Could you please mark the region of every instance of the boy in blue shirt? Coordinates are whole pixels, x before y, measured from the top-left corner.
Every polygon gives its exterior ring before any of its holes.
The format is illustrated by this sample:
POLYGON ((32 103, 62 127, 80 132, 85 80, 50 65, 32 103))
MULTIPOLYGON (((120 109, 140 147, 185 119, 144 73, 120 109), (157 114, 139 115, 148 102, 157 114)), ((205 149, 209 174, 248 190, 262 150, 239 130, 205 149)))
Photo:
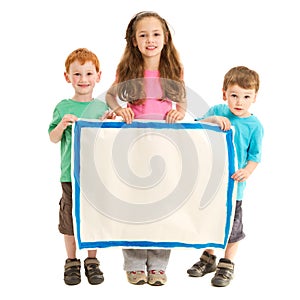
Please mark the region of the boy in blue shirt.
POLYGON ((237 252, 239 242, 246 236, 243 231, 242 214, 242 203, 243 195, 247 180, 253 172, 261 160, 262 140, 264 131, 261 123, 254 115, 249 112, 250 105, 255 102, 259 88, 259 75, 254 71, 242 66, 231 68, 225 75, 223 85, 223 100, 228 103, 212 106, 202 118, 195 119, 204 122, 217 123, 222 130, 229 130, 232 124, 235 129, 234 143, 235 143, 238 165, 238 170, 232 175, 232 179, 238 182, 235 214, 231 233, 225 251, 225 255, 216 265, 216 258, 213 249, 206 249, 201 256, 199 261, 194 264, 187 272, 191 277, 201 277, 210 272, 216 272, 211 281, 213 286, 223 287, 228 285, 233 277, 234 269, 234 265, 233 260, 237 252))

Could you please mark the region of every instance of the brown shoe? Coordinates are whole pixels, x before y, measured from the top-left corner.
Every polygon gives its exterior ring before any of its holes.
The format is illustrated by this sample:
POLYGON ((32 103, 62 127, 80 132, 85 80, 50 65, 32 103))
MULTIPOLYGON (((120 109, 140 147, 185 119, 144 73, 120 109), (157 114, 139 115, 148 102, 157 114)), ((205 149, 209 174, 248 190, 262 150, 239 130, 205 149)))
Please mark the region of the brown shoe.
POLYGON ((101 284, 104 280, 103 272, 100 270, 99 266, 100 264, 97 258, 86 258, 84 261, 85 274, 90 284, 93 285, 101 284))
POLYGON ((212 285, 218 287, 224 287, 228 285, 233 278, 234 272, 234 263, 229 260, 230 259, 221 258, 217 266, 217 268, 214 276, 211 281, 212 285))
POLYGON ((190 276, 195 277, 200 277, 204 276, 204 275, 215 271, 216 269, 216 256, 208 253, 207 251, 204 251, 200 258, 200 260, 194 264, 191 268, 187 270, 187 272, 190 276))
POLYGON ((81 267, 81 263, 79 259, 67 259, 65 263, 64 270, 64 280, 65 284, 70 285, 76 285, 80 283, 81 281, 81 275, 80 271, 81 267))

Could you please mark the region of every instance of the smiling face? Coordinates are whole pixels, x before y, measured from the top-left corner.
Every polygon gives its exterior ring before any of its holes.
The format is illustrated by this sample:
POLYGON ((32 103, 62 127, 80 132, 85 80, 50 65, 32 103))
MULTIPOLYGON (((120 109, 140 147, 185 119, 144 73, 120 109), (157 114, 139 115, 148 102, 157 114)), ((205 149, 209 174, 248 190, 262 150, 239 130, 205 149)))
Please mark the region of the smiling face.
POLYGON ((145 17, 137 22, 135 35, 133 43, 139 50, 144 58, 154 57, 156 56, 160 57, 160 54, 164 46, 165 42, 164 33, 161 22, 155 17, 145 17))
POLYGON ((252 114, 249 111, 250 105, 256 101, 256 93, 255 89, 244 89, 239 86, 240 85, 235 84, 233 85, 228 86, 227 91, 223 90, 223 100, 228 101, 228 106, 231 112, 235 115, 242 118, 248 117, 252 114))
POLYGON ((87 97, 87 99, 92 98, 92 93, 96 83, 100 81, 101 71, 97 72, 94 63, 90 61, 86 61, 83 65, 76 59, 71 65, 70 63, 69 72, 65 72, 65 78, 67 82, 71 83, 75 91, 75 98, 82 97, 87 97))

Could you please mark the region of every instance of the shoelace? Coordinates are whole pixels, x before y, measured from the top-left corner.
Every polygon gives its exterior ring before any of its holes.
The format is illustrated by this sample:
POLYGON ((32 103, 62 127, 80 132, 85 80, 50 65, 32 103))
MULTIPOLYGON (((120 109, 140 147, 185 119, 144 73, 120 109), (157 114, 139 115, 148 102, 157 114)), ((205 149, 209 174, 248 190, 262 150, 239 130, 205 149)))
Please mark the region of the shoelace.
POLYGON ((162 270, 157 271, 159 270, 152 270, 148 273, 155 274, 159 274, 163 275, 165 272, 162 270))

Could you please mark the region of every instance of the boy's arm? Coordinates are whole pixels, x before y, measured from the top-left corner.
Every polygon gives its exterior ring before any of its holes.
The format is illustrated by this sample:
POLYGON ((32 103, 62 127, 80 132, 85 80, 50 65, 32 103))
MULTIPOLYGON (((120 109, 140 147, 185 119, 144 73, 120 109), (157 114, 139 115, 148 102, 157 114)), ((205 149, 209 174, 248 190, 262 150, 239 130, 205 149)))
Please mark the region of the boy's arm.
POLYGON ((230 129, 231 128, 231 124, 230 120, 226 117, 220 116, 212 116, 202 119, 199 120, 200 122, 204 122, 217 124, 220 128, 222 130, 226 131, 230 129))
POLYGON ((246 164, 245 168, 237 170, 231 177, 233 179, 240 182, 246 181, 250 176, 256 168, 258 164, 257 162, 252 161, 248 161, 247 166, 246 164))
POLYGON ((60 141, 62 137, 64 131, 67 127, 68 126, 75 122, 78 118, 74 115, 68 114, 66 114, 54 129, 49 133, 50 141, 54 143, 56 143, 60 141))

